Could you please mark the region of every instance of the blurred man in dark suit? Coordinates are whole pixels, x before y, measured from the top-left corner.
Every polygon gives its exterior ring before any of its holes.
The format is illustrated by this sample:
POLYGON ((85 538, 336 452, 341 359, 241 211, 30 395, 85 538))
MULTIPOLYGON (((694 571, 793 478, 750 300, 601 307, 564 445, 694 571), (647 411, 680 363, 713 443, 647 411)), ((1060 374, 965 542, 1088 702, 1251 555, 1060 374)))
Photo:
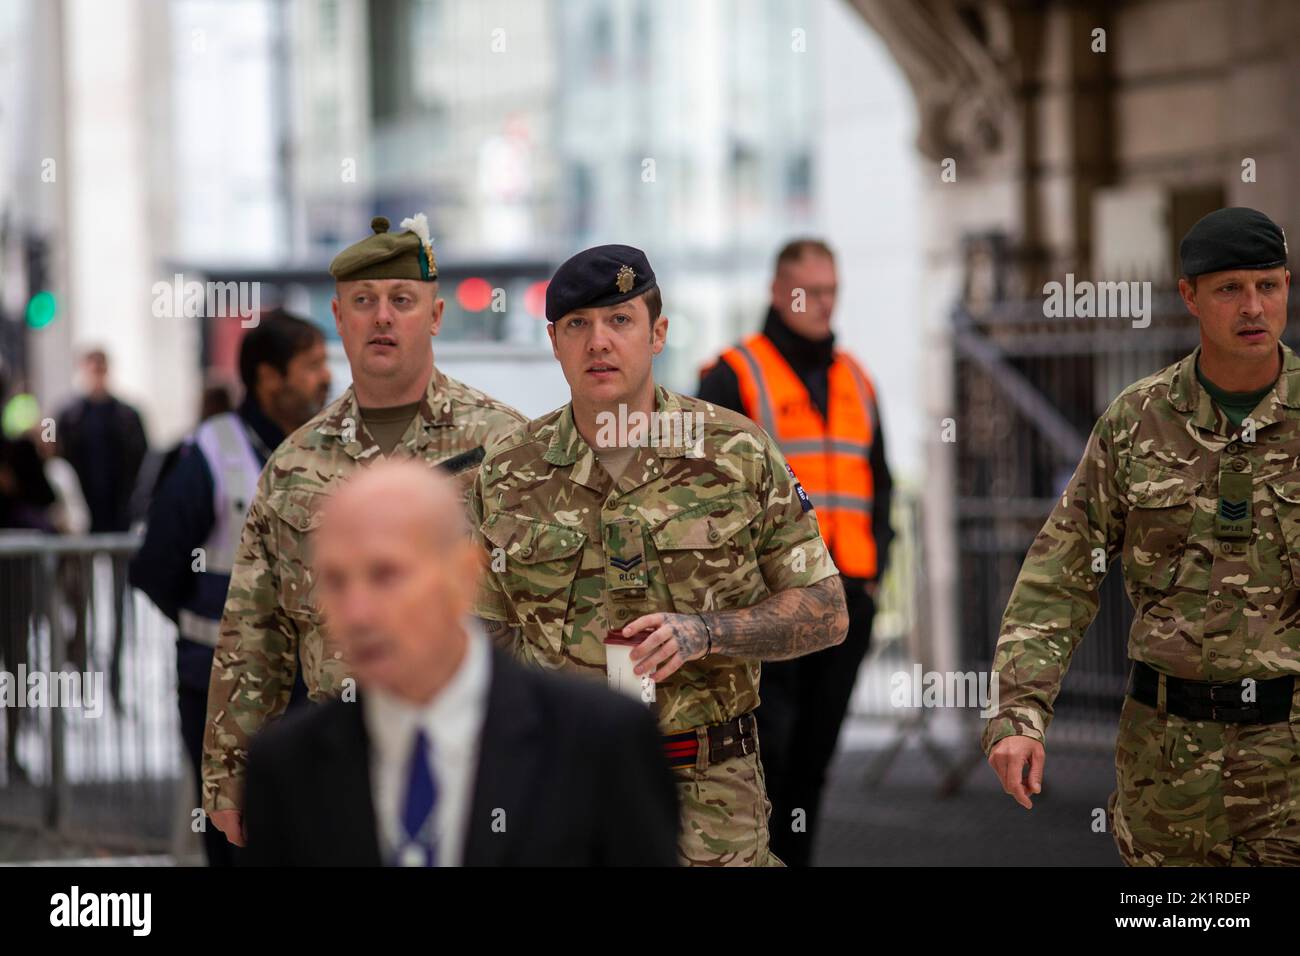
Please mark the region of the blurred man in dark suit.
MULTIPOLYGON (((80 363, 81 384, 84 394, 64 409, 57 419, 56 434, 62 456, 75 468, 91 517, 91 533, 126 533, 137 516, 132 513, 131 504, 137 481, 149 447, 140 413, 111 393, 109 386, 109 356, 100 348, 85 352, 80 363)), ((114 639, 110 666, 110 691, 117 706, 121 708, 121 666, 126 629, 128 568, 125 554, 112 553, 114 639)))
POLYGON ((254 741, 250 754, 245 816, 248 846, 245 862, 264 865, 675 865, 678 811, 675 791, 654 720, 646 708, 601 686, 523 670, 491 646, 468 613, 485 557, 470 539, 460 499, 451 482, 420 463, 379 464, 346 483, 322 508, 313 561, 313 587, 332 642, 363 691, 286 718, 254 741))
POLYGON ((57 424, 57 435, 64 455, 77 472, 91 515, 93 534, 129 531, 133 519, 130 504, 138 475, 148 449, 143 423, 136 410, 112 394, 109 389, 109 360, 104 350, 95 349, 86 353, 80 362, 84 395, 73 402, 60 414, 57 424))

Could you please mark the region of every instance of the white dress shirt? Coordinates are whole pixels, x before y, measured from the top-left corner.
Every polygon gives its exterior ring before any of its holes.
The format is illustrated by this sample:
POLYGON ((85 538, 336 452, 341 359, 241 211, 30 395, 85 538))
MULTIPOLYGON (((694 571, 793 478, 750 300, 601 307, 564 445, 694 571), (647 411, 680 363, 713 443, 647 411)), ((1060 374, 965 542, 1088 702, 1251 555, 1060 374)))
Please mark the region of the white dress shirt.
POLYGON ((432 747, 431 766, 436 779, 437 801, 434 808, 438 866, 462 865, 491 671, 490 648, 476 622, 465 622, 469 637, 467 651, 457 671, 432 701, 419 707, 379 690, 367 689, 362 697, 365 724, 370 744, 370 778, 382 860, 388 864, 405 841, 402 816, 417 728, 423 729, 432 747))

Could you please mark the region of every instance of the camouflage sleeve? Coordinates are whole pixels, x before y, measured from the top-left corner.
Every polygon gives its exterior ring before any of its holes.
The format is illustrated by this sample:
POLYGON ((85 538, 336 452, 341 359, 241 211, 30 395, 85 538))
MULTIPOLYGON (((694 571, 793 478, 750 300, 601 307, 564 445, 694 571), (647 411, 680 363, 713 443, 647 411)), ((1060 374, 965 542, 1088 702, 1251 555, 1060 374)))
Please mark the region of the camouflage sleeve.
POLYGON ((813 503, 804 491, 780 451, 765 435, 760 491, 761 512, 756 519, 756 550, 761 573, 771 593, 809 586, 838 573, 819 530, 813 503))
POLYGON ((472 613, 481 620, 506 622, 510 621, 509 606, 500 581, 495 572, 495 559, 492 546, 481 531, 484 518, 484 498, 483 473, 481 468, 468 494, 467 505, 471 530, 475 540, 483 550, 485 563, 476 593, 472 613))
POLYGON ((983 743, 985 752, 1005 736, 1024 735, 1043 742, 1053 714, 1053 705, 1072 655, 1098 610, 1098 589, 1108 567, 1120 552, 1125 520, 1125 507, 1118 475, 1119 461, 1115 446, 1114 405, 1093 429, 1081 460, 1062 495, 1026 555, 1003 617, 992 669, 998 675, 996 711, 984 730, 983 743))
POLYGON ((270 466, 259 480, 258 492, 244 525, 224 609, 210 680, 203 752, 203 801, 206 812, 240 808, 248 748, 252 735, 287 708, 296 672, 297 630, 279 602, 278 560, 274 545, 274 517, 267 505, 270 466))

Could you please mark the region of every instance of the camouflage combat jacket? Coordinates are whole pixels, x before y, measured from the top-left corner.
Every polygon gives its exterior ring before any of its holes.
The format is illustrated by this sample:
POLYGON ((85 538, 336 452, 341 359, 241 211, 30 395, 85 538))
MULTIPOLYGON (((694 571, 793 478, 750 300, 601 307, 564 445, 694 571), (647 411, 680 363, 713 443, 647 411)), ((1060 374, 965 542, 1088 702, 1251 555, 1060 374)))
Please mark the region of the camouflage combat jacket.
MULTIPOLYGON (((312 531, 318 526, 321 507, 334 484, 384 456, 364 425, 352 387, 284 441, 271 456, 264 469, 242 533, 224 609, 211 677, 204 745, 204 800, 207 811, 238 808, 241 802, 243 770, 250 736, 287 707, 299 660, 309 697, 316 702, 339 694, 347 668, 339 652, 331 649, 312 599, 312 579, 305 555, 312 531)), ((483 445, 527 421, 513 409, 435 370, 422 404, 390 457, 424 459, 432 465, 483 445)))
POLYGON ((1083 458, 1026 557, 1003 619, 993 667, 999 675, 999 710, 984 732, 985 750, 1007 735, 1020 734, 1042 740, 1052 716, 1052 706, 1071 656, 1098 609, 1098 588, 1109 564, 1119 555, 1127 592, 1136 614, 1128 640, 1128 655, 1168 675, 1201 681, 1223 682, 1300 673, 1300 358, 1284 346, 1279 380, 1239 428, 1233 426, 1196 378, 1198 352, 1126 389, 1112 403, 1091 433, 1083 458))
MULTIPOLYGON (((509 622, 522 632, 516 656, 534 665, 605 677, 605 634, 646 613, 723 611, 748 607, 779 591, 811 585, 838 573, 821 538, 815 514, 774 442, 751 420, 720 407, 657 388, 657 407, 665 423, 698 414, 702 429, 689 444, 684 429, 639 448, 616 485, 575 426, 570 405, 538 419, 489 450, 470 498, 470 510, 491 558, 474 611, 483 619, 509 622)), ((655 689, 655 707, 663 732, 671 733, 735 718, 758 705, 760 662, 716 655, 688 663, 655 689)))

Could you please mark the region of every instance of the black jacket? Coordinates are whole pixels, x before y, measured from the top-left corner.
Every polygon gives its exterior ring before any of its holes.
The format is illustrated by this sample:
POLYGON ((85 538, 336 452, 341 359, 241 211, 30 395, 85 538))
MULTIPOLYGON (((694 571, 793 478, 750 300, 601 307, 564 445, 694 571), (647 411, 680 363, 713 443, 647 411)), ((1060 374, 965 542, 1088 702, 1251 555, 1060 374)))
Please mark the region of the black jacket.
POLYGON ((74 401, 58 418, 57 431, 61 454, 76 470, 91 516, 93 533, 128 531, 135 516, 131 512, 131 500, 148 447, 141 418, 134 408, 111 396, 99 401, 84 397, 74 401))
MULTIPOLYGON (((525 669, 494 649, 478 766, 464 846, 465 866, 677 865, 678 806, 674 779, 664 759, 657 725, 648 709, 597 684, 525 669)), ((360 702, 335 701, 288 716, 255 739, 249 757, 244 816, 248 845, 241 861, 251 865, 328 866, 379 866, 382 862, 369 773, 369 743, 360 702)))
POLYGON ((55 493, 45 476, 43 463, 33 441, 26 437, 7 439, 0 435, 0 470, 8 480, 0 482, 0 489, 0 529, 33 530, 54 533, 55 529, 49 519, 49 508, 56 502, 55 493))
MULTIPOLYGON (((820 343, 803 338, 788 328, 774 309, 770 307, 762 330, 806 387, 813 403, 825 419, 827 412, 829 388, 829 370, 833 360, 834 336, 820 343)), ((889 546, 895 536, 890 521, 892 498, 892 480, 886 460, 884 435, 878 405, 872 412, 876 425, 870 458, 874 487, 872 525, 877 551, 877 579, 883 577, 888 563, 889 546)), ((736 374, 726 362, 719 361, 702 374, 697 397, 747 416, 736 374)), ((857 583, 855 579, 843 578, 847 586, 857 583)))

